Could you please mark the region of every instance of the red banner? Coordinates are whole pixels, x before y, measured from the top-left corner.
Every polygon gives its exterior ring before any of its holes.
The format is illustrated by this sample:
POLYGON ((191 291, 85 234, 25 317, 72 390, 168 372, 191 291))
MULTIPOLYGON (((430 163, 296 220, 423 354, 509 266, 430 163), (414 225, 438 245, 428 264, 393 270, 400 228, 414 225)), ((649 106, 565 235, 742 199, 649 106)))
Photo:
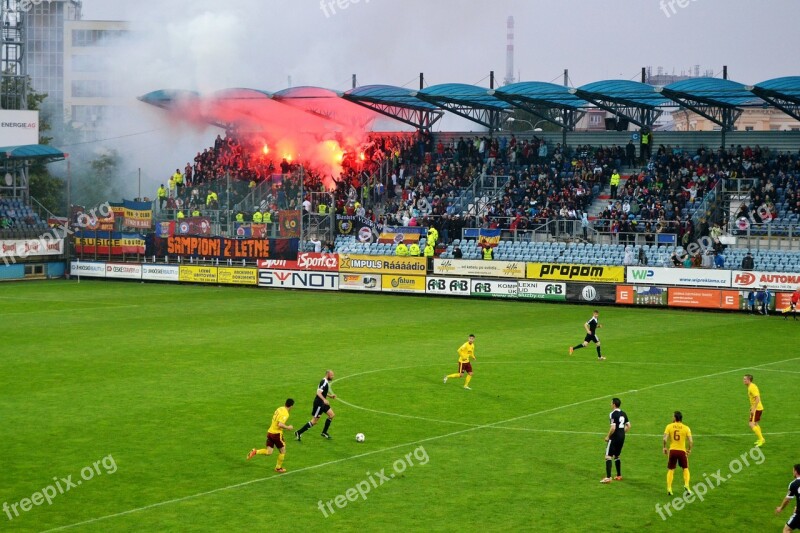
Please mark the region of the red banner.
POLYGON ((280 236, 286 238, 299 238, 301 235, 301 211, 297 210, 287 210, 279 212, 280 236))
POLYGON ((272 270, 302 270, 332 272, 338 272, 339 268, 339 255, 334 253, 299 253, 296 261, 288 260, 258 260, 258 268, 272 270))

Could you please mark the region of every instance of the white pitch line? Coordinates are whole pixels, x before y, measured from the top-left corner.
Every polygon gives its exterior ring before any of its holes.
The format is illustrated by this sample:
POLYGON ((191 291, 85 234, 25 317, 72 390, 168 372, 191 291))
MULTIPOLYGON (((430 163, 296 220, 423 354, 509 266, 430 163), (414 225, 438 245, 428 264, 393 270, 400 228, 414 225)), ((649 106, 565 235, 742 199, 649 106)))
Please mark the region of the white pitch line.
POLYGON ((779 369, 767 369, 763 368, 759 370, 770 372, 782 373, 795 374, 800 374, 800 371, 781 370, 779 369))
MULTIPOLYGON (((269 477, 259 478, 179 498, 168 500, 121 512, 107 515, 47 530, 43 533, 59 531, 131 514, 204 496, 253 484, 320 468, 404 447, 417 445, 487 428, 493 428, 523 419, 606 399, 610 396, 620 395, 632 391, 626 391, 605 395, 519 416, 504 420, 468 428, 445 434, 396 445, 356 455, 298 469, 279 476, 275 475, 269 477)), ((693 380, 727 374, 744 370, 799 360, 799 357, 789 359, 756 366, 750 366, 691 378, 687 378, 671 382, 649 386, 638 391, 687 382, 693 380)), ((368 371, 363 372, 346 377, 352 377, 385 371, 431 365, 417 365, 413 366, 368 371)))

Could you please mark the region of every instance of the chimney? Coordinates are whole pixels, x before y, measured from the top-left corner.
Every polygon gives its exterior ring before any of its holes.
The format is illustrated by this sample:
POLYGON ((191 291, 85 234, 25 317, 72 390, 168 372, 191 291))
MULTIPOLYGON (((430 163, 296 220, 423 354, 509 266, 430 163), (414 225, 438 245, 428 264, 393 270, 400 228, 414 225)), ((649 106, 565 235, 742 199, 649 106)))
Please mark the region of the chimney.
POLYGON ((507 20, 507 46, 506 69, 506 75, 504 81, 504 85, 508 85, 515 82, 514 75, 514 16, 509 16, 507 20))

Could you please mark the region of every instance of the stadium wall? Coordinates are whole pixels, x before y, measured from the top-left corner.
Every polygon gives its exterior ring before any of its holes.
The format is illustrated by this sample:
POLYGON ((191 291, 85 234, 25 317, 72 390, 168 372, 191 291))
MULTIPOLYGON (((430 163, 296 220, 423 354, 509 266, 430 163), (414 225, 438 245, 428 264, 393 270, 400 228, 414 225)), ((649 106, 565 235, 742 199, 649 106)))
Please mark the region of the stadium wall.
MULTIPOLYGON (((766 132, 743 132, 727 132, 725 146, 735 145, 768 147, 781 152, 800 150, 800 131, 766 132)), ((653 137, 655 146, 663 145, 678 146, 688 150, 695 150, 702 147, 717 149, 721 144, 721 132, 665 132, 655 131, 653 137)), ((638 146, 638 132, 630 131, 619 132, 611 131, 601 132, 567 132, 567 146, 587 145, 600 146, 627 145, 628 141, 635 138, 634 142, 638 146)), ((562 132, 500 132, 493 136, 509 136, 513 133, 518 140, 530 139, 534 137, 543 138, 552 145, 562 142, 562 132)), ((443 132, 435 134, 434 144, 441 140, 445 144, 458 141, 460 137, 471 138, 478 136, 488 136, 488 132, 443 132)))
POLYGON ((286 289, 373 292, 474 298, 581 303, 596 305, 618 305, 743 311, 748 309, 748 293, 766 286, 776 295, 770 302, 770 310, 787 308, 792 291, 800 285, 800 273, 751 272, 727 270, 689 269, 508 262, 502 261, 434 260, 432 273, 419 268, 421 258, 398 258, 394 256, 367 256, 302 253, 295 261, 263 260, 255 267, 176 265, 152 263, 113 263, 97 261, 71 261, 70 276, 105 279, 233 285, 286 289))
POLYGON ((67 265, 63 262, 35 263, 23 263, 4 265, 0 263, 0 281, 13 281, 43 279, 54 279, 64 277, 67 265))

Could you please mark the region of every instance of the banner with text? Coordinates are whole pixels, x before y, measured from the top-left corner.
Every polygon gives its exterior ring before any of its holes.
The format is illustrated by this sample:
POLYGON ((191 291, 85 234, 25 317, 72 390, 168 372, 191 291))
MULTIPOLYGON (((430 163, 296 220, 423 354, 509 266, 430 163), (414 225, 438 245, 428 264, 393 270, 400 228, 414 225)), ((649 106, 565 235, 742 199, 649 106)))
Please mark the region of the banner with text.
POLYGON ((143 236, 139 234, 132 234, 116 232, 90 231, 77 231, 74 237, 74 246, 76 254, 87 255, 112 255, 135 254, 141 255, 145 253, 145 240, 143 236))
POLYGON ((200 283, 217 283, 218 277, 217 267, 193 266, 185 266, 181 265, 179 271, 179 281, 183 282, 200 283))
POLYGON ((732 271, 732 287, 738 289, 754 289, 766 287, 773 291, 793 291, 800 288, 800 273, 794 272, 783 273, 752 271, 732 271))
POLYGON ((382 288, 383 292, 410 293, 424 294, 425 290, 425 277, 421 276, 383 275, 382 278, 382 288))
POLYGON ((258 283, 258 270, 255 268, 233 267, 225 267, 219 266, 217 274, 218 282, 221 284, 243 285, 256 286, 258 283))
POLYGON ((739 291, 712 289, 680 288, 675 287, 668 290, 668 306, 673 307, 737 310, 741 308, 741 296, 739 291))
POLYGON ((344 272, 382 274, 413 275, 424 275, 426 271, 426 258, 422 257, 373 256, 365 255, 359 255, 339 254, 339 271, 344 272))
POLYGON ((276 270, 259 270, 258 277, 258 287, 297 289, 325 290, 334 291, 339 290, 339 275, 331 272, 323 272, 276 270))
POLYGON ((338 235, 351 236, 355 236, 359 242, 374 242, 380 234, 380 230, 378 225, 370 219, 360 216, 356 216, 336 215, 336 227, 338 235))
POLYGON ((339 268, 339 255, 335 253, 301 253, 297 255, 297 260, 268 259, 258 261, 258 268, 265 269, 290 270, 304 270, 334 272, 338 272, 339 268))
POLYGON ((494 280, 481 280, 471 279, 471 296, 475 297, 496 298, 517 298, 518 292, 518 281, 494 280))
POLYGON ((631 284, 676 285, 695 287, 730 287, 731 281, 731 270, 697 269, 653 267, 627 267, 627 283, 631 284))
POLYGON ((625 267, 617 266, 608 266, 573 264, 535 263, 527 263, 526 270, 528 279, 536 279, 560 281, 588 282, 597 283, 620 283, 625 281, 625 267))
POLYGON ((516 278, 520 279, 525 277, 525 263, 521 262, 444 259, 434 259, 434 275, 455 276, 511 278, 516 278))
POLYGON ((566 301, 566 284, 562 283, 532 282, 533 281, 518 281, 518 298, 523 299, 553 301, 566 301))
POLYGON ((154 237, 152 243, 152 249, 148 248, 147 255, 154 255, 160 257, 170 255, 240 260, 275 259, 296 259, 299 244, 297 239, 229 239, 222 237, 193 237, 175 236, 167 238, 154 237))
POLYGON ((153 220, 153 207, 151 203, 147 202, 136 202, 127 200, 123 200, 123 226, 136 229, 151 229, 153 220))
POLYGON ((466 278, 448 277, 438 277, 428 276, 426 283, 426 293, 430 294, 452 296, 471 296, 471 280, 466 278))
POLYGON ((25 240, 0 240, 0 258, 6 257, 25 258, 35 256, 63 255, 64 251, 64 239, 46 238, 40 240, 27 239, 25 240))

